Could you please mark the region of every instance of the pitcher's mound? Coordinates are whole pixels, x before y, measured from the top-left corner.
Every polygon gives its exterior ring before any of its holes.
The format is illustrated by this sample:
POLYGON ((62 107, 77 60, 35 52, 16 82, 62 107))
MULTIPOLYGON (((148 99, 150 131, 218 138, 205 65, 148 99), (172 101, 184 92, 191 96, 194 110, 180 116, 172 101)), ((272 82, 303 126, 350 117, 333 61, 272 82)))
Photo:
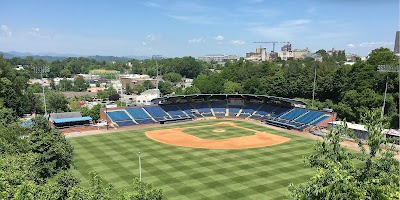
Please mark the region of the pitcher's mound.
POLYGON ((216 129, 212 130, 212 132, 221 133, 222 132, 226 132, 226 130, 222 129, 216 129))

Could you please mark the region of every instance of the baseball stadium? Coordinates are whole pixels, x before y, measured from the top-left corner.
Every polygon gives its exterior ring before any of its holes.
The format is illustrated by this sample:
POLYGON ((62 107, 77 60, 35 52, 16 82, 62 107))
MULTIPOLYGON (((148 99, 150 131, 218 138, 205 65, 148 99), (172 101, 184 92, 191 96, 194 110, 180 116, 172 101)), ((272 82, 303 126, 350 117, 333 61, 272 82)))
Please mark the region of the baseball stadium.
MULTIPOLYGON (((335 121, 337 114, 327 111, 306 109, 305 103, 298 100, 273 96, 244 94, 196 94, 194 95, 170 96, 153 99, 151 106, 105 108, 100 111, 100 119, 107 122, 107 130, 89 131, 76 137, 70 135, 68 139, 74 147, 76 168, 73 172, 81 179, 83 184, 89 184, 89 172, 96 171, 106 183, 113 183, 117 189, 128 189, 134 178, 138 177, 162 189, 166 199, 281 199, 287 197, 289 184, 303 183, 316 172, 304 166, 304 157, 313 151, 312 146, 316 142, 309 138, 317 137, 307 132, 316 128, 327 126, 328 122, 335 121)), ((64 125, 55 123, 55 127, 64 125)))

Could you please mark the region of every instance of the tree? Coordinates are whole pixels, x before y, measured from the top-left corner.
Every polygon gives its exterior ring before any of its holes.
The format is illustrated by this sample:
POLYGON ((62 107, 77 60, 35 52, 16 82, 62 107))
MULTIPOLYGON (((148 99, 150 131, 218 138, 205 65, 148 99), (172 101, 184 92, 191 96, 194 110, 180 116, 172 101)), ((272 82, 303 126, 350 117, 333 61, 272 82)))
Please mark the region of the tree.
POLYGON ((231 81, 227 81, 224 85, 224 93, 227 94, 232 94, 241 93, 242 89, 241 85, 238 83, 236 83, 231 81))
POLYGON ((143 85, 143 86, 146 90, 155 88, 155 87, 152 83, 151 81, 147 80, 145 80, 142 85, 143 85))
POLYGON ((16 116, 13 110, 9 108, 0 108, 0 126, 5 126, 9 124, 10 124, 16 120, 16 116))
POLYGON ((394 157, 393 147, 382 133, 384 124, 379 115, 379 110, 369 111, 362 117, 368 132, 368 152, 361 141, 348 129, 346 124, 336 129, 332 129, 330 133, 325 137, 323 141, 318 141, 314 148, 316 153, 306 158, 307 165, 317 169, 317 173, 309 180, 304 184, 289 187, 290 197, 294 199, 396 199, 400 198, 400 193, 397 189, 400 187, 399 162, 394 157), (361 151, 363 155, 359 156, 355 153, 347 150, 340 146, 343 134, 357 140, 361 151), (380 147, 384 144, 384 148, 380 147))
POLYGON ((163 81, 159 82, 159 89, 162 95, 164 95, 171 94, 173 91, 173 86, 171 82, 166 82, 163 81))
POLYGON ((39 155, 37 162, 40 168, 38 176, 39 180, 37 181, 42 181, 55 175, 58 171, 63 170, 67 170, 72 166, 73 148, 68 142, 63 135, 53 129, 49 133, 42 130, 34 130, 29 136, 28 142, 30 151, 39 155))
POLYGON ((86 90, 88 87, 89 86, 83 78, 82 76, 78 76, 75 80, 74 82, 73 91, 79 92, 83 91, 87 91, 86 90))
POLYGON ((144 87, 141 85, 134 85, 133 90, 136 94, 139 94, 143 92, 144 90, 145 92, 145 87, 144 87))
POLYGON ((172 72, 171 72, 169 73, 168 73, 162 76, 164 77, 162 77, 165 81, 169 81, 173 83, 177 83, 182 81, 182 76, 180 74, 172 72))
POLYGON ((382 48, 375 49, 368 55, 369 57, 367 61, 367 63, 376 67, 379 65, 394 65, 398 64, 399 60, 399 57, 393 52, 390 49, 381 47, 382 48))
POLYGON ((132 89, 129 83, 126 83, 125 90, 127 95, 128 93, 128 95, 132 94, 132 89))
POLYGON ((47 91, 46 96, 46 101, 48 112, 56 112, 54 113, 61 112, 69 112, 68 101, 66 98, 61 92, 51 91, 47 91))
POLYGON ((64 69, 60 71, 60 76, 64 78, 69 78, 73 75, 71 73, 68 69, 64 69))
POLYGON ((185 89, 185 93, 186 95, 193 94, 200 94, 201 93, 199 89, 195 86, 190 86, 192 87, 189 87, 185 89))
POLYGON ((58 86, 59 90, 64 91, 72 91, 73 87, 72 85, 72 81, 70 81, 65 78, 64 78, 62 79, 61 79, 58 86))
POLYGON ((105 107, 105 106, 101 104, 98 104, 94 106, 90 109, 89 114, 89 116, 95 121, 97 121, 100 117, 100 109, 105 107))

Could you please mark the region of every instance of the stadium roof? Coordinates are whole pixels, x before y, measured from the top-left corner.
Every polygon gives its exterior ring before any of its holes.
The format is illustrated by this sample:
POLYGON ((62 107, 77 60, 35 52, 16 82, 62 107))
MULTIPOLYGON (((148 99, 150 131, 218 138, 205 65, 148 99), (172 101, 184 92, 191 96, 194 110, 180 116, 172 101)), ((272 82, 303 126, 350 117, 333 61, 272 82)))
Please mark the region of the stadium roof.
POLYGON ((55 119, 54 120, 53 122, 56 123, 63 123, 72 122, 85 121, 92 120, 92 118, 90 117, 77 117, 73 118, 69 118, 55 119))
POLYGON ((288 98, 272 96, 264 95, 244 94, 193 94, 189 95, 168 96, 153 99, 152 102, 157 104, 160 102, 170 101, 171 102, 176 102, 180 99, 197 99, 201 98, 205 99, 214 98, 242 98, 247 100, 252 99, 256 99, 269 101, 270 100, 287 102, 293 104, 302 105, 306 106, 305 105, 307 104, 302 101, 288 98))

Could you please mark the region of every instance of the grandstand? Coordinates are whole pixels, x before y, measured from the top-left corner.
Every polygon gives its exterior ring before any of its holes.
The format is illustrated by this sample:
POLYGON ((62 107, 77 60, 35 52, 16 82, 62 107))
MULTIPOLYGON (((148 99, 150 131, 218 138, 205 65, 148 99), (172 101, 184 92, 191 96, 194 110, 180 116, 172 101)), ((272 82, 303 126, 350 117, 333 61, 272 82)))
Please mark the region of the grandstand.
POLYGON ((217 94, 210 95, 204 94, 196 94, 192 95, 174 96, 157 98, 152 100, 153 105, 140 107, 127 107, 115 108, 101 111, 100 115, 102 119, 106 120, 111 124, 117 127, 130 126, 143 124, 170 123, 210 117, 219 118, 229 117, 260 121, 271 125, 289 129, 294 129, 302 131, 314 126, 321 126, 326 127, 329 121, 335 120, 336 116, 335 113, 305 109, 305 103, 301 101, 279 97, 260 95, 244 95, 232 94, 234 95, 225 94, 221 95, 217 94))

